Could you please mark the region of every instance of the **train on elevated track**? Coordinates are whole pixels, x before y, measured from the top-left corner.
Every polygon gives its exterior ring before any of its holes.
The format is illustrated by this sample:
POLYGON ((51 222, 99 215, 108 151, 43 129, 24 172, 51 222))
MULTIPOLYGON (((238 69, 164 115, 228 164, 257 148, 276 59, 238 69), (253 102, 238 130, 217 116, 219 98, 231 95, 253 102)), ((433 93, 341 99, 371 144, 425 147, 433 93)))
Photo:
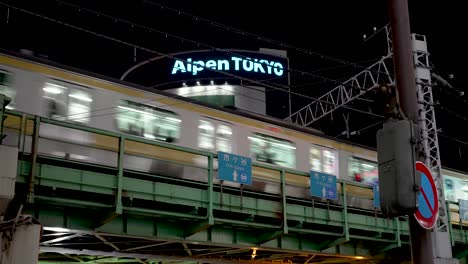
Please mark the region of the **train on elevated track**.
MULTIPOLYGON (((41 58, 4 52, 0 54, 0 92, 13 99, 8 108, 33 115, 82 124, 87 126, 181 146, 215 153, 221 151, 250 157, 255 162, 307 172, 312 170, 334 175, 341 179, 355 181, 370 185, 376 184, 377 178, 376 150, 327 136, 319 131, 294 125, 277 119, 248 112, 212 106, 165 92, 140 86, 61 65, 41 58)), ((50 156, 106 166, 117 164, 116 143, 114 139, 100 135, 68 129, 43 123, 40 128, 41 141, 38 148, 39 155, 50 156)), ((195 181, 206 181, 206 158, 195 155, 134 142, 125 146, 125 169, 195 181)), ((263 193, 280 193, 279 176, 265 169, 257 168, 253 172, 253 184, 244 188, 263 193)), ((443 169, 446 186, 445 192, 448 200, 465 199, 462 187, 454 185, 453 181, 468 182, 468 175, 451 170, 443 169)), ((288 196, 310 200, 309 182, 306 177, 287 175, 288 196)), ((11 128, 18 127, 17 120, 8 118, 5 122, 7 137, 3 144, 16 144, 16 136, 11 128)), ((371 192, 356 189, 354 195, 372 198, 371 192)), ((216 85, 229 87, 225 83, 216 85)), ((237 184, 231 184, 234 189, 237 184)))

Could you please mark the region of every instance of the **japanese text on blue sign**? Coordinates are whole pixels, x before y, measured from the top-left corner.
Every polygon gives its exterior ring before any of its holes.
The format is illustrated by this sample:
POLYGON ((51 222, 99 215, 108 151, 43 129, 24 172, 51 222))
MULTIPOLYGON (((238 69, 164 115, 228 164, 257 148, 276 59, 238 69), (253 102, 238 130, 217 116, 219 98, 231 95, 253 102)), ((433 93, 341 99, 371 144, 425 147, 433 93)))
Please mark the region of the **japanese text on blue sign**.
POLYGON ((247 157, 237 155, 223 152, 218 152, 218 178, 221 180, 225 180, 239 183, 248 185, 252 184, 251 169, 251 159, 247 157))
POLYGON ((311 191, 311 195, 319 198, 337 200, 337 193, 336 176, 324 173, 314 171, 310 171, 310 179, 311 183, 310 185, 311 191))

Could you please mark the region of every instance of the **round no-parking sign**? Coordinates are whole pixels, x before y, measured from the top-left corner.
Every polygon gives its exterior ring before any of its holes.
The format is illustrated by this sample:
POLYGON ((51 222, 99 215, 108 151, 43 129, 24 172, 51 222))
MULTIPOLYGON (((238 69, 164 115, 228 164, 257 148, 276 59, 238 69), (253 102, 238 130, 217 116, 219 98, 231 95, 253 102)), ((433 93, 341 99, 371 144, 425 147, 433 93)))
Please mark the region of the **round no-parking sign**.
POLYGON ((418 209, 414 215, 421 226, 426 229, 430 229, 434 227, 437 221, 438 214, 439 208, 437 190, 430 170, 426 167, 424 163, 418 161, 416 164, 416 171, 421 174, 421 185, 420 192, 418 196, 418 209))

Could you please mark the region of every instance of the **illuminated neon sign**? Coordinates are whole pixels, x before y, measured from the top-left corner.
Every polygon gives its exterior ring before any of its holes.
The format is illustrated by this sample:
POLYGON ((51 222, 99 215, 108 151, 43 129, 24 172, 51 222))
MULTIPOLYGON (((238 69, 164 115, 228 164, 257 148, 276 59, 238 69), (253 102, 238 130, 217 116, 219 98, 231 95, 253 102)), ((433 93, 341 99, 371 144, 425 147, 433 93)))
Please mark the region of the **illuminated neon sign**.
POLYGON ((191 58, 186 59, 186 61, 176 60, 172 68, 172 72, 170 72, 174 75, 180 73, 191 73, 192 75, 196 75, 207 68, 212 69, 219 71, 240 71, 251 72, 269 75, 283 76, 284 72, 284 68, 282 63, 275 61, 271 60, 261 59, 242 58, 233 56, 228 60, 226 59, 210 60, 205 61, 201 60, 193 61, 193 63, 191 58))

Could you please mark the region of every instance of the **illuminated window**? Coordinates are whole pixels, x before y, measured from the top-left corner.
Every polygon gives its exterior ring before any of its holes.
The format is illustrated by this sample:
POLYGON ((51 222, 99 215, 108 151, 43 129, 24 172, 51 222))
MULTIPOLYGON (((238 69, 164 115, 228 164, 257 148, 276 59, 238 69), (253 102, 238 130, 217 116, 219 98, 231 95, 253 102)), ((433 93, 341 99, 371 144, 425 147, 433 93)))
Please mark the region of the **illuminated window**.
POLYGON ((93 99, 89 91, 89 89, 72 84, 66 85, 67 84, 46 83, 43 88, 43 95, 46 112, 46 116, 53 119, 73 121, 83 123, 89 123, 93 99))
POLYGON ((198 131, 199 129, 198 138, 198 144, 200 148, 208 150, 212 150, 215 148, 214 143, 214 136, 215 132, 214 129, 214 125, 210 122, 202 120, 199 121, 198 131))
POLYGON ((200 120, 198 128, 199 132, 198 137, 198 146, 203 149, 227 152, 232 152, 231 142, 232 134, 232 130, 229 126, 221 124, 216 124, 216 122, 212 122, 204 120, 200 120))
POLYGON ((352 180, 368 184, 378 184, 378 168, 376 163, 371 161, 361 159, 353 157, 348 159, 348 166, 349 176, 352 180))
POLYGON ((232 151, 231 144, 232 130, 229 126, 223 125, 218 125, 217 130, 216 136, 216 140, 217 150, 230 153, 232 151))
POLYGON ((334 175, 338 175, 337 169, 336 158, 334 150, 326 149, 316 146, 311 146, 309 153, 309 157, 310 169, 314 171, 322 172, 334 175))
POLYGON ((313 147, 310 150, 310 160, 311 170, 315 171, 322 172, 321 159, 321 152, 319 148, 313 147))
POLYGON ((68 95, 68 120, 72 120, 84 123, 89 123, 91 110, 92 99, 89 93, 85 91, 76 89, 70 89, 68 95))
POLYGON ((328 150, 324 150, 322 151, 323 157, 323 172, 330 174, 336 174, 335 167, 336 169, 335 160, 336 160, 334 151, 328 150))
POLYGON ((12 77, 10 73, 2 70, 0 70, 0 94, 2 94, 10 98, 11 102, 5 107, 8 109, 15 109, 15 103, 16 91, 11 85, 11 77, 12 77))
POLYGON ((116 115, 117 125, 118 129, 123 132, 131 135, 140 136, 151 139, 168 142, 173 142, 180 138, 180 127, 181 121, 179 117, 173 112, 146 105, 124 100, 118 105, 118 111, 116 115))
POLYGON ((258 161, 277 165, 291 168, 295 168, 296 156, 296 148, 293 142, 286 140, 262 134, 256 133, 249 138, 250 142, 250 152, 252 158, 258 161))
POLYGON ((309 158, 311 170, 321 172, 327 173, 328 174, 337 175, 337 168, 335 152, 329 149, 325 149, 317 146, 311 146, 309 154, 309 158))

